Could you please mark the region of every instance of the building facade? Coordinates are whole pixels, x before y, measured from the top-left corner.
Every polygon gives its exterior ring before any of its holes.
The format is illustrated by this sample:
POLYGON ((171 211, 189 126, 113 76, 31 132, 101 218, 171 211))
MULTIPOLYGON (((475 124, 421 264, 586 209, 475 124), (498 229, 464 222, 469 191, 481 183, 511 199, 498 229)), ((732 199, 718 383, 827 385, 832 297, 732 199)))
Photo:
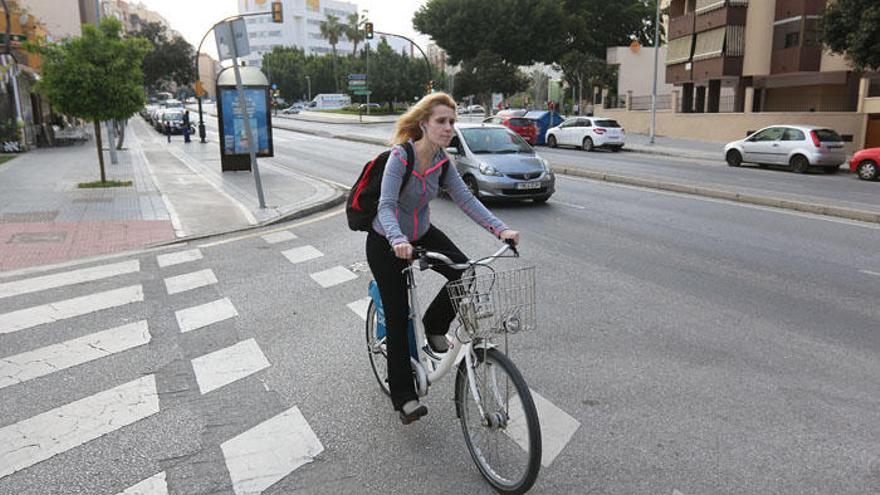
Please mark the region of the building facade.
POLYGON ((183 35, 172 29, 169 22, 160 14, 146 8, 143 4, 130 2, 123 0, 101 0, 102 17, 114 17, 122 23, 126 32, 135 32, 140 30, 144 26, 149 23, 157 23, 165 27, 168 37, 171 38, 183 35))
MULTIPOLYGON (((627 97, 635 99, 636 106, 649 105, 653 88, 655 48, 642 46, 636 42, 629 46, 609 47, 606 52, 606 64, 617 69, 617 81, 616 94, 623 98, 619 100, 624 102, 627 97)), ((668 105, 671 100, 671 93, 675 86, 665 82, 665 72, 658 67, 657 76, 657 86, 658 104, 668 105)), ((658 66, 666 57, 666 47, 660 46, 658 56, 658 66)))
MULTIPOLYGON (((282 0, 283 10, 283 23, 273 23, 270 15, 246 17, 251 53, 243 58, 248 65, 260 67, 263 54, 271 51, 274 46, 289 46, 302 48, 307 54, 324 54, 332 52, 332 45, 321 35, 320 24, 330 15, 337 17, 340 23, 347 24, 347 16, 358 12, 356 4, 332 0, 282 0)), ((240 14, 259 12, 269 12, 271 8, 271 0, 238 0, 238 10, 240 14)), ((337 53, 351 52, 354 46, 343 35, 336 46, 337 53)))

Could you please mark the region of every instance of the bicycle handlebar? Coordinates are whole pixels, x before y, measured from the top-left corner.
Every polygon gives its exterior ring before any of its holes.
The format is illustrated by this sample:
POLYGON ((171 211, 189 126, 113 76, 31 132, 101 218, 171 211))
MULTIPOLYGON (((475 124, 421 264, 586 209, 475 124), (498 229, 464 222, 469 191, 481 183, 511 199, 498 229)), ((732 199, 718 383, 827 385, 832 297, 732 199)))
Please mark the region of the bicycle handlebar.
POLYGON ((519 257, 518 251, 512 239, 506 239, 503 244, 494 254, 478 260, 469 260, 463 263, 456 263, 447 256, 438 252, 429 251, 423 248, 418 247, 414 247, 413 254, 414 260, 418 260, 418 267, 421 272, 430 268, 430 264, 429 259, 437 260, 450 267, 457 270, 463 270, 473 266, 486 266, 492 263, 496 259, 509 250, 513 252, 515 257, 519 257))

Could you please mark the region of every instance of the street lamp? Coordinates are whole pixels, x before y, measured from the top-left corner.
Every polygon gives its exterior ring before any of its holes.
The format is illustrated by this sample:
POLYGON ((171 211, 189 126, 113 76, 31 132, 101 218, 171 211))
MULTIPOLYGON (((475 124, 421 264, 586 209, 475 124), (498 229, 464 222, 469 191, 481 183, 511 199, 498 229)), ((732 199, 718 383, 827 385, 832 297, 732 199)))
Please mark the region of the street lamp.
POLYGON ((655 144, 656 128, 656 114, 657 86, 658 68, 659 46, 660 12, 660 0, 656 0, 655 34, 654 35, 654 59, 653 82, 652 89, 651 112, 650 144, 655 144))

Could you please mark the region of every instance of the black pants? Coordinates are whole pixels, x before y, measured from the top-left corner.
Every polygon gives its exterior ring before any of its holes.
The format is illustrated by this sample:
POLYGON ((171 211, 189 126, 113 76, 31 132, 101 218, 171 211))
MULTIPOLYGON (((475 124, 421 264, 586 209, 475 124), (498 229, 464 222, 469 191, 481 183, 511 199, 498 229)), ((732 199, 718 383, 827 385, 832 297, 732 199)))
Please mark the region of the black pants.
MULTIPOLYGON (((401 271, 409 265, 406 261, 397 258, 386 238, 370 230, 366 243, 367 260, 380 291, 386 324, 386 340, 389 384, 393 406, 398 409, 407 402, 418 398, 414 385, 410 360, 407 334, 409 311, 406 283, 406 278, 401 271)), ((444 335, 455 317, 455 310, 444 287, 433 300, 424 315, 423 321, 427 335, 444 335)), ((458 264, 468 259, 452 242, 445 234, 432 225, 423 237, 411 244, 444 254, 458 264)), ((437 266, 432 269, 450 281, 460 279, 462 271, 452 269, 446 266, 437 266)))

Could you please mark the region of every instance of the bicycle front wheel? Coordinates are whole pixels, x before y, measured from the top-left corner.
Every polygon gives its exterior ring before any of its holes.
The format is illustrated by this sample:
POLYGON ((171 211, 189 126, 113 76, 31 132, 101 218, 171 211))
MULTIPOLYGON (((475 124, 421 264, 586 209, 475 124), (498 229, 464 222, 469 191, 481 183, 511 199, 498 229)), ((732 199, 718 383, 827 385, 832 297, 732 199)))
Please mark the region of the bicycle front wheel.
POLYGON ((458 369, 455 392, 457 413, 460 419, 467 447, 480 472, 496 491, 506 494, 522 494, 530 489, 538 476, 542 452, 541 432, 536 407, 523 377, 507 356, 495 349, 474 349, 476 359, 472 371, 476 387, 476 398, 470 386, 466 361, 462 361, 458 369), (478 401, 484 411, 482 417, 477 406, 478 401))
POLYGON ((371 300, 368 307, 367 316, 365 327, 367 348, 373 373, 377 380, 381 389, 386 395, 390 396, 390 388, 388 380, 387 353, 386 340, 385 336, 379 337, 378 332, 378 318, 375 303, 371 300))

